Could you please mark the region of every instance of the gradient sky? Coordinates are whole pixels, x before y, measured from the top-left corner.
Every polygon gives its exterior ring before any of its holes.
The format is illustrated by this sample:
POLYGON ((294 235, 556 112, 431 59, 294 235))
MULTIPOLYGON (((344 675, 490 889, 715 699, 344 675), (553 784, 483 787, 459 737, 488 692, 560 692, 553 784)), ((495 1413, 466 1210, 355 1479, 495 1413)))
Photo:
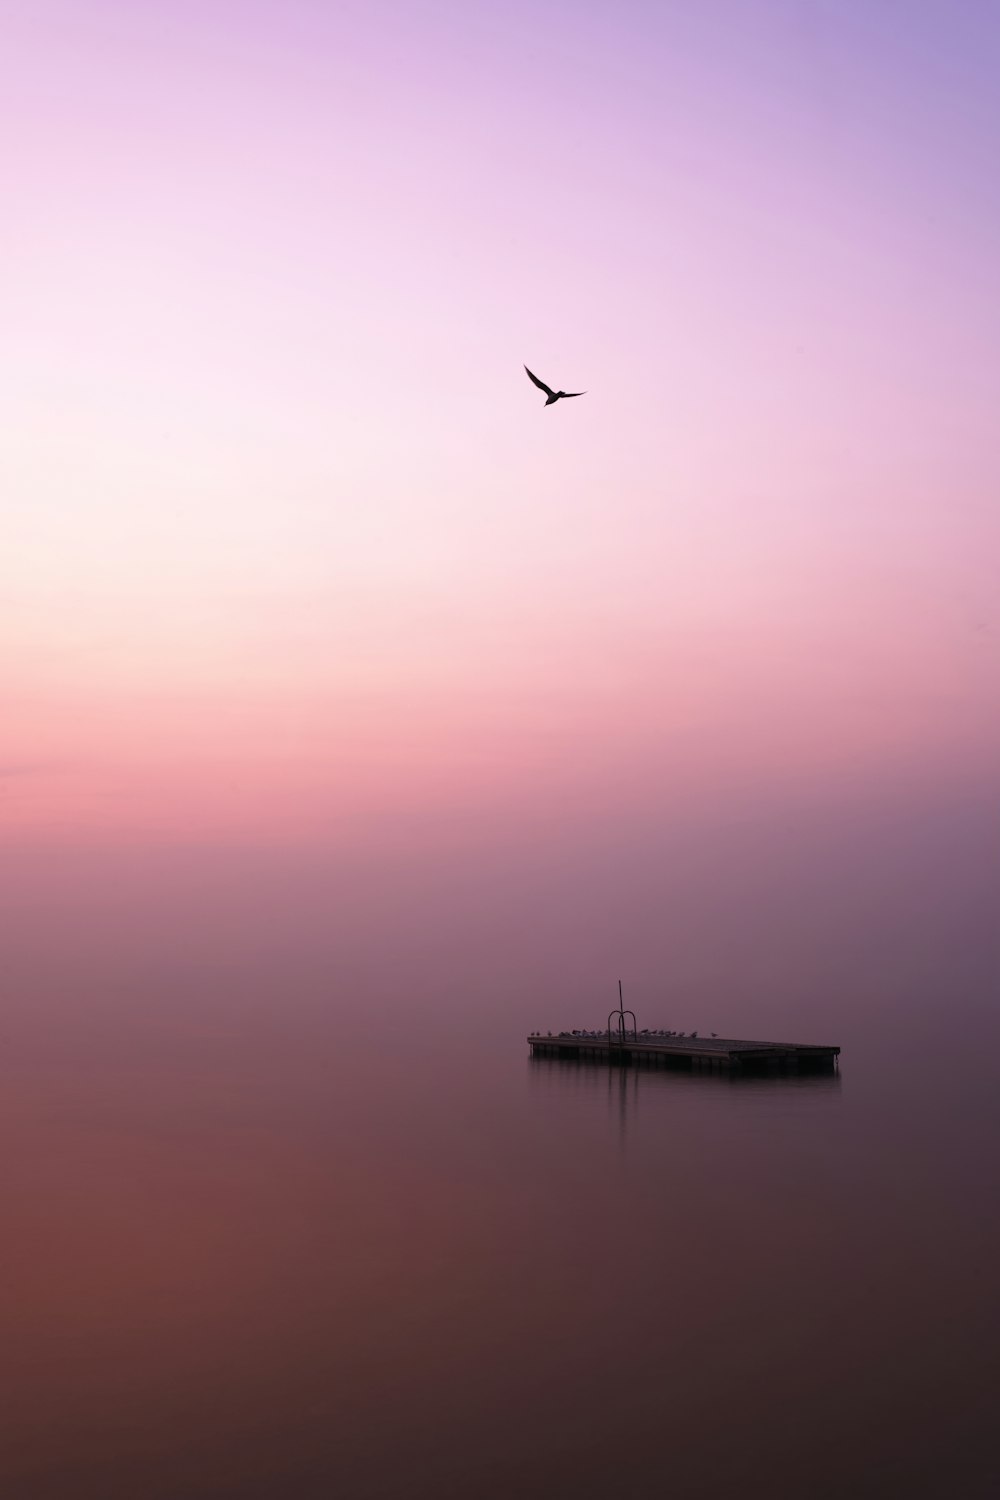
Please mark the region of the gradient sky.
POLYGON ((599 847, 616 819, 653 832, 721 805, 735 820, 765 808, 866 806, 881 791, 995 805, 1000 753, 1000 456, 995 437, 1000 358, 999 10, 995 4, 881 0, 736 3, 421 3, 13 1, 3 7, 0 70, 3 371, 0 824, 18 846, 105 840, 314 845, 407 835, 430 848, 450 828, 474 826, 487 846, 519 829, 599 847), (589 394, 546 410, 522 363, 555 385, 589 394))

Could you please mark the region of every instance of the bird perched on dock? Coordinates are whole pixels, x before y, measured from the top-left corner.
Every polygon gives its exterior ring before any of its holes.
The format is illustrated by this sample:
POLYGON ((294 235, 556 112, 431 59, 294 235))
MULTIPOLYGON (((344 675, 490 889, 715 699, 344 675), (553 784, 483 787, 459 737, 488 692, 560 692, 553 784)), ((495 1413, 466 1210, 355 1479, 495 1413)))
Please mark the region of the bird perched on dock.
POLYGON ((554 391, 529 370, 525 364, 524 368, 530 379, 536 387, 545 392, 547 398, 545 406, 555 403, 559 398, 570 398, 580 396, 588 392, 578 392, 568 393, 564 391, 554 391))

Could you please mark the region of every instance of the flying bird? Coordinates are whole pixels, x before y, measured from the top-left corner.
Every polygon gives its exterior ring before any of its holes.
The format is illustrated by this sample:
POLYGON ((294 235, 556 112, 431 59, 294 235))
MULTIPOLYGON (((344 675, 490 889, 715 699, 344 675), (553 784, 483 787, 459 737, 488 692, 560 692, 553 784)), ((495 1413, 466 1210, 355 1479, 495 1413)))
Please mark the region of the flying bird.
POLYGON ((526 365, 524 367, 531 381, 541 390, 546 393, 547 399, 545 405, 552 404, 561 398, 567 398, 579 396, 587 392, 577 392, 569 393, 562 391, 555 392, 528 369, 526 365))

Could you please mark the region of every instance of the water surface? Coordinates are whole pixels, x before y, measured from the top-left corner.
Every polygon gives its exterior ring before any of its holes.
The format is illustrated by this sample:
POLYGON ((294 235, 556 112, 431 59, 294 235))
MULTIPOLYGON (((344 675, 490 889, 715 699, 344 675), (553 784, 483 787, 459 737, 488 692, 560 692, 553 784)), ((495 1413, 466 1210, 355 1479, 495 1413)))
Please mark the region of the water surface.
POLYGON ((785 977, 757 966, 754 993, 724 964, 712 978, 627 990, 641 1022, 841 1044, 839 1073, 745 1081, 529 1059, 528 1029, 602 1023, 616 984, 559 979, 560 951, 523 969, 525 948, 497 943, 492 972, 469 970, 438 933, 421 957, 419 923, 382 937, 353 913, 354 946, 317 896, 312 917, 289 918, 267 925, 274 872, 255 887, 183 864, 151 886, 109 888, 54 869, 19 898, 34 920, 11 924, 3 1064, 3 1493, 32 1500, 220 1500, 271 1497, 718 1495, 974 1497, 996 1493, 996 1278, 1000 1241, 994 1160, 1000 1117, 998 1043, 983 942, 940 946, 849 984, 806 950, 785 977), (44 887, 56 943, 46 944, 36 897, 44 887))

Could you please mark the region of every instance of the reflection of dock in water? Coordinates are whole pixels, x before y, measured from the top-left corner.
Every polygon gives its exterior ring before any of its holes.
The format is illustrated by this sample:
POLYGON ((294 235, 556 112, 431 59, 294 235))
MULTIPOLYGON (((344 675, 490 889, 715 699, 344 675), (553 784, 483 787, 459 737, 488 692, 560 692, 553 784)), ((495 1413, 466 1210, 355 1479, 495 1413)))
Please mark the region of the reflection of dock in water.
POLYGON ((733 1073, 828 1071, 836 1068, 840 1050, 839 1046, 740 1040, 713 1037, 675 1036, 629 1031, 623 1035, 609 1028, 608 1032, 565 1032, 554 1035, 531 1034, 527 1039, 533 1057, 545 1057, 633 1066, 733 1073))

